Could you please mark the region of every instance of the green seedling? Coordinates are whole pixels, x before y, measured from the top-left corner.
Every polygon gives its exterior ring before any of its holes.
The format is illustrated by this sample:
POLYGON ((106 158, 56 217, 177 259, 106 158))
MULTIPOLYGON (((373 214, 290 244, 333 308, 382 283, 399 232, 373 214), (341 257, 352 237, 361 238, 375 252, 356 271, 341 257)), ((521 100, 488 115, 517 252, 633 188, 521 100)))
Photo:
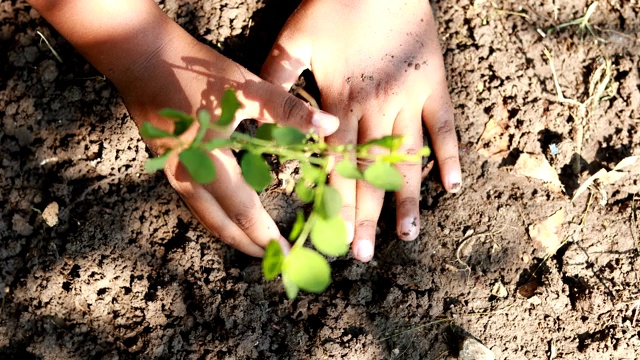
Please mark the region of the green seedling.
POLYGON ((588 7, 583 16, 574 20, 551 27, 546 33, 549 34, 556 30, 561 30, 561 29, 573 26, 578 26, 578 34, 583 34, 587 31, 594 37, 599 40, 604 42, 604 40, 598 37, 595 33, 589 21, 591 17, 595 11, 598 5, 597 0, 588 7))
POLYGON ((275 155, 280 162, 299 161, 301 175, 295 186, 295 193, 301 201, 309 205, 311 210, 306 217, 303 212, 299 212, 288 239, 293 243, 291 250, 285 254, 276 240, 272 240, 266 247, 262 265, 265 278, 271 280, 281 276, 287 296, 291 299, 295 298, 300 290, 315 293, 323 292, 331 282, 331 269, 325 256, 343 256, 349 251, 347 225, 340 215, 342 200, 338 191, 327 183, 327 176, 332 169, 345 178, 362 180, 387 191, 398 191, 402 186, 403 178, 394 165, 401 163, 421 163, 422 157, 430 155, 430 149, 426 146, 416 154, 405 154, 400 151, 403 141, 403 137, 387 136, 358 145, 328 145, 322 137, 312 132, 306 134, 294 128, 268 124, 261 125, 253 137, 244 133, 234 132, 227 138, 204 139, 208 129, 223 131, 233 122, 236 111, 242 106, 237 99, 233 90, 228 90, 222 95, 220 117, 214 122, 209 111, 199 111, 195 119, 184 113, 169 109, 162 110, 159 114, 174 121, 174 128, 172 132, 158 128, 147 122, 143 123, 140 130, 142 137, 149 139, 172 138, 176 144, 162 155, 148 160, 145 165, 146 170, 151 172, 163 169, 168 158, 176 155, 195 183, 204 184, 212 182, 216 176, 216 169, 209 155, 212 150, 220 148, 230 149, 241 153, 240 165, 244 179, 255 191, 261 191, 271 184, 273 177, 264 155, 275 155), (188 145, 180 140, 180 136, 197 121, 199 128, 195 137, 188 145), (381 155, 379 151, 370 151, 377 147, 387 149, 386 153, 381 155), (309 239, 313 249, 305 245, 309 239))

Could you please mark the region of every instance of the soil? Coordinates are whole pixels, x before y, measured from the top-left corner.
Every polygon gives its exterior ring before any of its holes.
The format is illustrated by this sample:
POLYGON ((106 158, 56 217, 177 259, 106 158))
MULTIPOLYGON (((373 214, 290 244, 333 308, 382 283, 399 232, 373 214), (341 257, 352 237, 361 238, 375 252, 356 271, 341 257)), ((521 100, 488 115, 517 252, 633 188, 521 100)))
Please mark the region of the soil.
MULTIPOLYGON (((636 200, 640 182, 637 164, 620 180, 589 189, 572 200, 580 184, 601 168, 609 170, 626 157, 640 154, 640 40, 639 1, 601 1, 589 21, 596 36, 574 25, 546 34, 550 27, 582 17, 589 3, 585 1, 440 1, 434 4, 455 109, 465 184, 458 195, 445 194, 435 170, 425 179, 421 204, 423 229, 416 242, 401 242, 395 234, 393 201, 384 209, 375 259, 366 265, 348 258, 332 260, 334 282, 323 295, 302 294, 294 301, 287 300, 280 282, 262 280, 260 263, 223 245, 200 226, 161 174, 146 174, 142 167, 149 154, 115 89, 22 0, 0 1, 0 324, 0 359, 299 359, 322 358, 375 359, 456 359, 460 337, 470 333, 501 359, 631 359, 640 358, 640 268, 636 200), (531 176, 521 176, 523 157, 537 158, 559 175, 560 186, 550 186, 531 176), (603 84, 602 100, 592 102, 585 109, 559 100, 546 50, 551 54, 563 96, 583 102, 603 84), (541 242, 532 240, 535 226, 561 210, 563 215, 541 242), (596 73, 610 60, 612 72, 608 82, 596 73), (46 38, 64 61, 60 64, 37 32, 46 38), (555 233, 558 249, 549 245, 555 233)), ((257 73, 278 32, 297 3, 283 0, 164 0, 159 6, 192 34, 257 73)), ((296 203, 277 186, 261 196, 280 225, 289 226, 296 203)))

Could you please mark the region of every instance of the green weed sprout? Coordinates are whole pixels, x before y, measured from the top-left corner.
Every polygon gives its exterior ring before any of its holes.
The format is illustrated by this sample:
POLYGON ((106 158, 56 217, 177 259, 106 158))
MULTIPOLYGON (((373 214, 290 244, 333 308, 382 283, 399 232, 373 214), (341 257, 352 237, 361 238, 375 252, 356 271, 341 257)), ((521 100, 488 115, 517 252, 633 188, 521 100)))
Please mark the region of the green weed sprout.
POLYGON ((172 133, 160 129, 147 122, 143 123, 140 130, 142 137, 149 139, 168 138, 178 139, 196 120, 200 126, 194 140, 188 145, 180 142, 161 156, 147 160, 144 168, 150 172, 164 169, 166 160, 177 151, 179 160, 196 183, 203 184, 212 182, 216 175, 216 170, 208 154, 212 149, 225 148, 243 152, 240 161, 241 172, 246 182, 258 192, 264 190, 273 180, 270 168, 262 155, 274 155, 282 162, 296 160, 300 163, 301 176, 295 185, 295 192, 301 201, 310 205, 311 211, 307 217, 300 211, 288 238, 293 244, 288 254, 284 254, 278 242, 272 239, 267 246, 262 264, 265 279, 272 280, 281 275, 288 299, 294 299, 300 290, 321 294, 331 282, 331 269, 325 256, 343 256, 349 251, 346 223, 339 214, 343 202, 338 191, 327 183, 327 175, 332 168, 343 177, 362 180, 387 191, 398 191, 403 183, 403 178, 393 165, 406 162, 421 163, 422 156, 429 156, 431 150, 426 146, 416 154, 404 154, 399 152, 404 138, 396 136, 387 136, 358 145, 327 145, 323 138, 313 133, 305 134, 295 128, 268 124, 261 125, 257 130, 255 138, 241 132, 233 132, 229 138, 204 139, 207 129, 222 130, 233 122, 235 113, 241 106, 233 90, 226 90, 221 100, 221 114, 218 120, 214 123, 209 112, 203 110, 197 113, 196 119, 182 112, 170 109, 161 110, 160 115, 174 121, 174 129, 172 133), (376 145, 390 151, 386 155, 372 154, 370 149, 376 145), (362 171, 357 163, 369 165, 362 171), (310 239, 313 248, 303 246, 310 239))

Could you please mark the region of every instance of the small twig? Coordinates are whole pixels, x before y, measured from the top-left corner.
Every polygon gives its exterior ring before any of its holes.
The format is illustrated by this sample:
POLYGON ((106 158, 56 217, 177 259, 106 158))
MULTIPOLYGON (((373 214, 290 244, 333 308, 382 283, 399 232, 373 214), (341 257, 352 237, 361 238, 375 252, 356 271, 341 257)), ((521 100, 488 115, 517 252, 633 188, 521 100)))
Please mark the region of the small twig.
POLYGON ((555 87, 557 93, 558 101, 560 102, 567 103, 571 105, 578 106, 581 110, 585 110, 585 105, 578 101, 573 99, 567 98, 563 95, 562 90, 559 84, 557 75, 554 63, 553 58, 546 47, 543 51, 548 60, 551 69, 555 87))
POLYGON ((495 9, 496 12, 508 15, 520 16, 526 19, 530 19, 529 15, 528 15, 525 13, 510 11, 502 9, 495 9))
POLYGON ((591 190, 590 194, 585 210, 582 215, 581 218, 580 226, 581 228, 584 227, 587 215, 591 205, 594 196, 594 192, 592 191, 591 190))
POLYGON ((634 194, 632 198, 631 209, 630 224, 631 222, 631 234, 634 241, 634 243, 638 252, 640 253, 640 242, 638 238, 637 229, 637 220, 636 209, 635 200, 636 194, 634 194))
POLYGON ((40 31, 36 31, 36 32, 41 38, 42 39, 53 54, 56 59, 61 63, 63 63, 63 61, 62 59, 56 51, 50 44, 49 42, 45 37, 40 31))

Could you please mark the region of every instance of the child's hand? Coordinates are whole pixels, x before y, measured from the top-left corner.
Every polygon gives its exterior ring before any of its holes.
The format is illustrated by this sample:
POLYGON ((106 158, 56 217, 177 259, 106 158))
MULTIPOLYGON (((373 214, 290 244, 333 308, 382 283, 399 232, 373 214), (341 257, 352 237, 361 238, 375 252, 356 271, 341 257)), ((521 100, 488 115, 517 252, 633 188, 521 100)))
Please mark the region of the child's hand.
MULTIPOLYGON (((236 94, 244 106, 237 114, 233 129, 242 118, 253 118, 261 121, 295 125, 304 131, 312 127, 321 128, 327 134, 333 133, 338 127, 337 117, 310 108, 279 87, 262 80, 242 67, 197 41, 166 16, 152 0, 139 1, 121 0, 30 0, 31 4, 97 68, 117 86, 129 111, 138 124, 148 121, 161 128, 172 131, 172 121, 159 116, 157 112, 163 108, 174 108, 195 116, 197 110, 206 109, 215 114, 220 110, 219 100, 225 89, 231 87, 237 90, 236 94)), ((205 186, 195 184, 175 157, 169 160, 165 172, 172 185, 179 193, 202 224, 228 244, 250 255, 261 256, 265 245, 272 239, 279 239, 286 250, 288 242, 282 238, 276 225, 264 209, 256 193, 243 179, 240 168, 230 151, 215 150, 211 153, 218 175, 212 184, 205 186)), ((162 144, 156 141, 146 141, 155 153, 162 149, 162 144)), ((193 128, 184 135, 193 137, 197 129, 193 128)), ((228 136, 211 132, 207 136, 228 136)))
MULTIPOLYGON (((422 0, 389 1, 385 0, 305 0, 287 22, 263 68, 263 78, 288 89, 306 67, 311 69, 320 88, 323 108, 341 119, 339 130, 326 140, 331 143, 361 143, 390 134, 407 136, 403 151, 414 152, 423 146, 421 120, 423 119, 430 134, 445 188, 454 193, 461 187, 461 174, 452 108, 448 92, 443 61, 436 32, 436 26, 428 1, 422 0)), ((376 226, 383 202, 384 193, 363 182, 345 179, 334 173, 331 177, 331 184, 338 188, 343 197, 342 215, 348 223, 354 224, 355 232, 352 249, 356 258, 362 261, 369 261, 373 255, 376 226)), ((397 209, 397 232, 401 239, 412 240, 418 236, 420 223, 419 200, 422 168, 418 165, 407 165, 400 168, 405 178, 405 186, 396 193, 397 209)))
MULTIPOLYGON (((265 81, 201 43, 176 43, 170 54, 144 78, 155 79, 152 88, 149 83, 126 90, 127 85, 122 87, 121 93, 129 111, 138 124, 144 120, 170 131, 172 122, 159 117, 156 113, 164 106, 183 110, 193 115, 201 108, 220 114, 219 99, 227 87, 236 88, 236 94, 243 106, 236 114, 236 121, 228 130, 234 129, 241 120, 249 118, 264 122, 277 122, 294 126, 307 132, 315 123, 322 124, 323 132, 332 133, 338 128, 338 121, 335 117, 313 109, 280 88, 265 81)), ((205 227, 228 244, 245 253, 254 256, 262 256, 264 248, 271 239, 278 239, 286 252, 289 247, 288 241, 281 236, 275 223, 263 207, 257 194, 244 180, 235 157, 230 150, 213 150, 211 156, 216 168, 216 179, 210 185, 199 185, 193 182, 186 169, 180 165, 176 155, 169 159, 165 172, 171 184, 185 201, 193 213, 205 227)), ((197 130, 195 126, 183 135, 191 140, 195 135, 197 130)), ((228 137, 229 133, 218 133, 210 131, 208 137, 228 137)), ((146 141, 153 150, 161 145, 150 141, 146 141)))

